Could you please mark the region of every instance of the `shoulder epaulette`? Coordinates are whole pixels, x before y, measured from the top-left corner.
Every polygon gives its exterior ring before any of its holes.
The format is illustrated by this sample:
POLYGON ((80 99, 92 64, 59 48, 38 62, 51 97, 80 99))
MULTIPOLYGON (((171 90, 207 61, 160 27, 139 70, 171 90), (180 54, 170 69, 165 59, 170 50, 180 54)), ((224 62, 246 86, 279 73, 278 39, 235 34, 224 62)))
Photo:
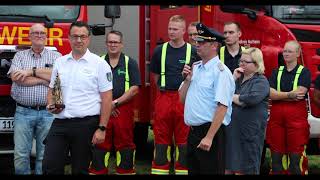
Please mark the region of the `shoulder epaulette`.
POLYGON ((224 71, 224 67, 222 63, 220 62, 218 62, 217 66, 219 67, 217 68, 221 71, 224 71))

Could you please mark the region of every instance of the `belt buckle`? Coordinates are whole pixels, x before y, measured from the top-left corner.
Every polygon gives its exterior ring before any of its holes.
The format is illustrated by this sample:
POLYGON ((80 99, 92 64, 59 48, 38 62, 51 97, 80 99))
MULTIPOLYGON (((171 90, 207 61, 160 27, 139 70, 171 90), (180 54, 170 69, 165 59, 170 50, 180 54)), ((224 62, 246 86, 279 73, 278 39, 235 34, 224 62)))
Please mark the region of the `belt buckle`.
POLYGON ((38 105, 34 107, 36 108, 35 109, 38 111, 40 110, 40 106, 38 105))

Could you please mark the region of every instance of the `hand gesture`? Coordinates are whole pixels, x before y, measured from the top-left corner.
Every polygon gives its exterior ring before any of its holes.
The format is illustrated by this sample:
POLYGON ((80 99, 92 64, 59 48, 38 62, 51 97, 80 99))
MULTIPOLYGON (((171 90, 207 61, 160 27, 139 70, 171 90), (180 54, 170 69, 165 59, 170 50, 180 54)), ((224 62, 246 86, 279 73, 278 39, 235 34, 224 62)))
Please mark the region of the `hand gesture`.
POLYGON ((211 139, 206 136, 206 137, 203 138, 197 147, 198 148, 199 148, 205 151, 209 151, 211 147, 212 143, 212 139, 211 139))
POLYGON ((288 93, 288 98, 296 101, 303 100, 305 96, 305 92, 302 91, 298 89, 297 90, 293 90, 288 93))
POLYGON ((188 65, 186 63, 186 66, 185 64, 182 72, 182 76, 185 77, 186 80, 191 81, 192 75, 192 68, 188 65))
POLYGON ((30 70, 17 70, 13 72, 13 76, 19 81, 23 81, 22 82, 26 79, 25 78, 32 75, 32 71, 30 70))
POLYGON ((107 131, 102 131, 99 129, 97 129, 94 134, 92 138, 92 144, 95 144, 93 145, 103 143, 105 139, 105 132, 107 131))
POLYGON ((54 114, 58 114, 63 111, 63 108, 56 108, 54 104, 48 104, 46 107, 46 108, 49 112, 54 114))
POLYGON ((236 68, 233 73, 234 80, 236 80, 241 77, 241 76, 244 72, 244 69, 240 67, 238 68, 236 68))

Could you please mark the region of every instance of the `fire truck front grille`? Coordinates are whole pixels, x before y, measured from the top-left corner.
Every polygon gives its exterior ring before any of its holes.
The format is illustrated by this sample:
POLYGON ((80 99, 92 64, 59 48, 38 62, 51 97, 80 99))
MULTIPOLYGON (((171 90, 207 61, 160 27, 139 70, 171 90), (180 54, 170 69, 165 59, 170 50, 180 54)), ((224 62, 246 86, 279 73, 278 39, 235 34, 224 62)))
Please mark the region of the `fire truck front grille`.
POLYGON ((15 112, 16 107, 16 103, 15 102, 11 97, 12 96, 0 96, 0 117, 13 117, 15 112))
POLYGON ((0 137, 0 154, 8 154, 9 152, 13 153, 12 152, 14 148, 13 133, 9 133, 3 134, 1 132, 0 137))

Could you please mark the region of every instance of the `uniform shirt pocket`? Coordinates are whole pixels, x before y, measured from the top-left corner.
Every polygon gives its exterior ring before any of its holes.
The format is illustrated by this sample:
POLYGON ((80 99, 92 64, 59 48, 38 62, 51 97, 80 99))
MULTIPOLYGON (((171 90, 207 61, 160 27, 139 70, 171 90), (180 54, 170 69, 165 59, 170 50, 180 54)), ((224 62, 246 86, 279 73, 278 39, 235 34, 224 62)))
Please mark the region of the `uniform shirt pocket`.
POLYGON ((93 69, 87 68, 82 68, 84 69, 80 69, 79 72, 78 77, 77 75, 75 83, 76 81, 75 87, 84 90, 91 90, 97 87, 97 81, 96 83, 97 77, 96 79, 95 71, 93 69))
POLYGON ((199 86, 202 87, 209 88, 213 88, 214 82, 214 80, 212 76, 210 76, 212 75, 208 73, 204 73, 198 80, 199 82, 199 86))

